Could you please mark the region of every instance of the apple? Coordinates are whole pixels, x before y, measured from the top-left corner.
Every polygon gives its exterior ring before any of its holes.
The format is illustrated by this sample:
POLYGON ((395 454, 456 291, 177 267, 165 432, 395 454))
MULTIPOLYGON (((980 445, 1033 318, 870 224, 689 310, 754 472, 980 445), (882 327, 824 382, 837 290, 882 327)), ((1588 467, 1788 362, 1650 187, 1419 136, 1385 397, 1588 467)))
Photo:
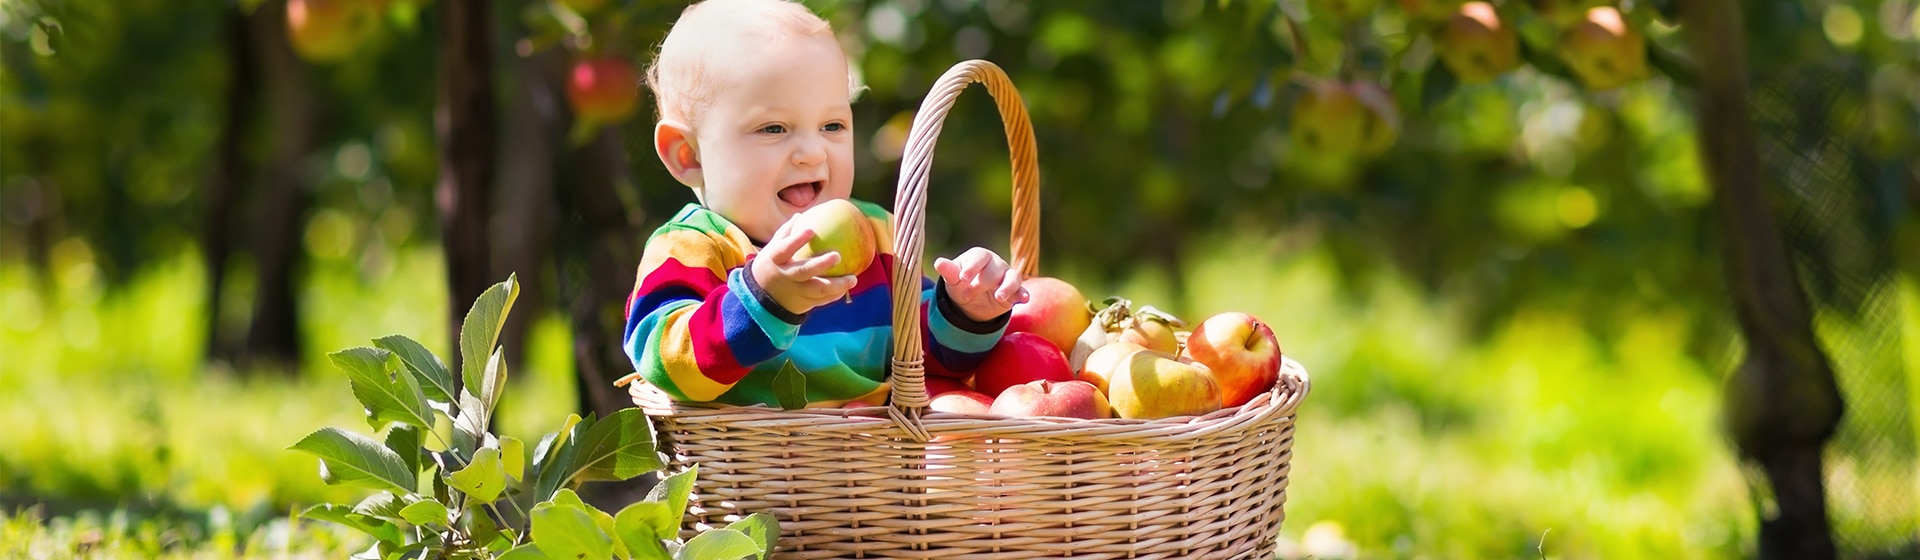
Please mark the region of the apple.
POLYGON ((988 414, 995 399, 977 391, 962 389, 943 393, 932 398, 927 406, 931 411, 972 414, 988 414))
POLYGON ((1109 382, 1108 399, 1113 409, 1121 418, 1152 419, 1206 414, 1221 409, 1221 387, 1206 366, 1196 362, 1183 362, 1168 354, 1152 351, 1140 351, 1127 356, 1109 382))
POLYGON ((1188 340, 1186 348, 1192 359, 1208 367, 1220 386, 1223 407, 1240 406, 1269 390, 1278 379, 1283 353, 1277 338, 1269 325, 1245 313, 1225 312, 1210 317, 1197 326, 1188 340))
POLYGON ((1586 86, 1594 90, 1608 90, 1637 80, 1645 75, 1647 66, 1644 39, 1638 31, 1629 26, 1618 9, 1610 6, 1600 6, 1587 10, 1583 19, 1566 31, 1562 37, 1560 49, 1562 57, 1586 86))
POLYGON ((1486 83, 1519 66, 1519 48, 1518 37, 1512 26, 1502 21, 1492 5, 1486 2, 1476 1, 1462 4, 1440 31, 1437 44, 1442 62, 1464 83, 1486 83))
POLYGON ((929 397, 934 397, 948 392, 971 389, 963 380, 937 376, 929 368, 924 380, 925 389, 929 397))
POLYGON ((1354 87, 1335 81, 1322 81, 1308 87, 1307 92, 1298 99, 1293 107, 1291 133, 1293 140, 1313 152, 1334 157, 1349 157, 1357 155, 1371 155, 1374 149, 1383 150, 1397 134, 1397 111, 1391 114, 1384 111, 1392 109, 1391 98, 1370 93, 1363 94, 1354 87))
POLYGON ((796 261, 831 252, 838 252, 841 260, 821 276, 843 276, 857 274, 867 269, 876 257, 876 241, 870 220, 857 206, 845 199, 830 199, 806 210, 793 218, 795 228, 811 229, 815 235, 793 256, 796 261))
POLYGON ((1123 361, 1134 353, 1146 350, 1145 348, 1135 343, 1124 341, 1116 341, 1100 347, 1089 355, 1083 368, 1076 379, 1093 384, 1103 392, 1107 392, 1110 387, 1109 381, 1123 361))
POLYGON ((326 62, 343 60, 373 35, 380 25, 381 7, 375 0, 288 0, 285 8, 290 42, 297 54, 311 61, 326 62))
POLYGON ((635 113, 639 99, 639 78, 632 65, 625 59, 615 56, 602 56, 575 61, 570 71, 567 83, 567 97, 576 118, 585 123, 600 124, 616 124, 625 121, 635 113))
POLYGON ((1136 315, 1118 334, 1114 342, 1126 342, 1151 350, 1172 354, 1178 351, 1179 345, 1174 328, 1165 321, 1136 315))
POLYGON ((1564 28, 1579 22, 1589 8, 1605 4, 1609 0, 1528 0, 1527 3, 1535 15, 1557 28, 1564 28))
POLYGON ((1094 313, 1088 308, 1088 300, 1072 285, 1056 278, 1040 276, 1026 279, 1022 284, 1030 296, 1027 302, 1013 306, 1007 332, 1028 332, 1041 335, 1065 352, 1071 352, 1076 341, 1092 322, 1094 313))
POLYGON ((875 407, 880 405, 873 404, 859 400, 852 400, 843 404, 840 408, 845 409, 854 409, 875 407))
POLYGON ((1369 82, 1353 82, 1347 87, 1369 111, 1371 120, 1362 144, 1361 153, 1368 157, 1380 155, 1392 147, 1400 130, 1400 119, 1396 103, 1391 93, 1377 83, 1369 82))
POLYGON ((1112 410, 1105 396, 1091 384, 1083 381, 1054 382, 1046 380, 1036 380, 1008 388, 993 400, 990 412, 994 414, 1017 417, 1038 417, 1042 416, 1096 419, 1111 417, 1112 410))
POLYGON ((989 352, 974 374, 975 389, 984 394, 997 397, 1001 392, 1012 386, 1038 380, 1061 382, 1074 380, 1064 354, 1043 337, 1032 333, 1007 333, 989 352))

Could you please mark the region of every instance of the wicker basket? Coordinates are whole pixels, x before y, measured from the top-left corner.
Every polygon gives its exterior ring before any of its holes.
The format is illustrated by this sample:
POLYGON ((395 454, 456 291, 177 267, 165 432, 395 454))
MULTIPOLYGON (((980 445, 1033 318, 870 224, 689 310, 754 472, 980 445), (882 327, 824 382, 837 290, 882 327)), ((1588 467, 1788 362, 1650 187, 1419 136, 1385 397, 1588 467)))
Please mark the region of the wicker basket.
POLYGON ((1202 416, 1151 420, 1088 420, 1023 418, 926 412, 919 311, 923 217, 931 155, 943 120, 959 93, 975 80, 984 83, 998 105, 1012 152, 1015 197, 1012 242, 1015 266, 1029 277, 1037 272, 1038 182, 1032 128, 1018 93, 998 66, 978 60, 959 63, 939 79, 922 105, 908 137, 896 199, 892 405, 860 409, 779 410, 767 407, 725 407, 676 403, 646 383, 630 384, 630 395, 656 423, 664 449, 676 468, 698 463, 701 470, 685 530, 722 525, 746 513, 768 512, 778 517, 782 533, 775 558, 1106 559, 1264 558, 1272 555, 1288 486, 1295 411, 1310 387, 1301 365, 1286 359, 1278 386, 1246 405, 1202 416))

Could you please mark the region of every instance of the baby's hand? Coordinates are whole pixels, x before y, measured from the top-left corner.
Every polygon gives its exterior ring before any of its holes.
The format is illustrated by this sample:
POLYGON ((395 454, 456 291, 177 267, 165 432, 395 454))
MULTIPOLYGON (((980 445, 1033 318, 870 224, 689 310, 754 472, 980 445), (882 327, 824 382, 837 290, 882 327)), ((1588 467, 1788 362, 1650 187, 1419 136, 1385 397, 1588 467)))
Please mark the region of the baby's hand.
POLYGON ((1009 311, 1013 305, 1027 301, 1028 295, 1022 284, 1022 275, 999 256, 988 249, 976 247, 966 251, 956 259, 938 258, 934 264, 935 269, 945 281, 948 297, 971 319, 977 322, 990 321, 1009 311))
POLYGON ((795 314, 806 313, 817 307, 844 297, 857 282, 854 276, 823 277, 819 275, 839 262, 842 256, 835 252, 830 252, 799 261, 794 260, 795 253, 814 237, 814 231, 803 228, 795 231, 789 222, 778 229, 765 247, 752 262, 751 272, 755 281, 784 309, 795 314))

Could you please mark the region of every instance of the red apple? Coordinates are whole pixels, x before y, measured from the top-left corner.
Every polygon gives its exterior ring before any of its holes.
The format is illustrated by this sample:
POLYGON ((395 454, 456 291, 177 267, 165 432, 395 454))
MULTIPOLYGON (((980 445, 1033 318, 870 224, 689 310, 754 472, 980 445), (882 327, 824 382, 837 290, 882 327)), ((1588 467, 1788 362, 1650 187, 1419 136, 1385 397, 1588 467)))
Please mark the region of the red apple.
POLYGON ((381 9, 376 0, 288 0, 286 6, 287 23, 290 43, 297 53, 308 60, 324 62, 342 60, 349 56, 377 30, 380 23, 381 9))
POLYGON ((943 393, 931 399, 928 406, 931 411, 972 414, 989 414, 994 399, 976 391, 962 389, 943 393))
POLYGON ((1029 332, 1043 336, 1064 352, 1071 352, 1078 337, 1088 328, 1093 318, 1086 298, 1071 284, 1053 277, 1035 277, 1024 280, 1023 287, 1028 291, 1029 301, 1013 306, 1007 332, 1029 332))
POLYGON ((606 56, 576 61, 570 71, 567 86, 568 99, 576 117, 581 121, 599 124, 615 124, 625 121, 633 115, 638 104, 639 79, 631 64, 619 57, 606 56))
POLYGON ((1008 388, 995 399, 990 409, 991 414, 1019 417, 1036 417, 1043 416, 1091 419, 1109 418, 1112 413, 1111 407, 1103 394, 1091 384, 1081 381, 1052 382, 1045 380, 1037 380, 1008 388))
POLYGON ((955 379, 933 375, 930 367, 925 379, 925 388, 929 397, 933 397, 950 392, 971 389, 963 380, 955 379))
POLYGON ((1208 367, 1220 385, 1223 407, 1240 406, 1269 390, 1277 380, 1283 353, 1277 338, 1269 325, 1245 313, 1227 312, 1209 317, 1197 327, 1187 342, 1187 350, 1192 359, 1208 367))
POLYGON ((1064 353, 1043 337, 1032 333, 1008 333, 998 342, 975 371, 974 380, 975 389, 984 394, 996 396, 1009 387, 1037 380, 1060 382, 1073 380, 1073 373, 1069 367, 1064 353))

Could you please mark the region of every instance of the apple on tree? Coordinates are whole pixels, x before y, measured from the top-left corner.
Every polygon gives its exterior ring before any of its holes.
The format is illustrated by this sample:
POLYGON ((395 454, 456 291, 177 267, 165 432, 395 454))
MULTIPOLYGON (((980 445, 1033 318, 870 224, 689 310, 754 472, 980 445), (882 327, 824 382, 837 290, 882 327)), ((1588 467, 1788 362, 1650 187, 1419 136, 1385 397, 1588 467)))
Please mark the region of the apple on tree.
POLYGON ((1329 80, 1312 84, 1294 104, 1290 132, 1295 142, 1316 153, 1341 158, 1378 155, 1391 146, 1398 133, 1399 118, 1391 96, 1384 95, 1385 91, 1377 86, 1369 88, 1355 84, 1351 85, 1329 80))
POLYGON ((369 39, 379 28, 382 8, 378 0, 288 0, 285 8, 290 42, 297 54, 310 61, 327 62, 343 60, 369 39))
POLYGON ((567 83, 567 97, 578 121, 595 125, 620 123, 632 117, 638 105, 638 75, 625 59, 613 55, 576 60, 570 70, 567 83))
POLYGON ((1196 328, 1188 339, 1186 349, 1193 360, 1208 367, 1220 387, 1223 408, 1240 406, 1267 391, 1277 382, 1283 355, 1280 344, 1269 325, 1245 313, 1227 312, 1209 317, 1196 328))
POLYGON ((1491 4, 1480 1, 1463 3, 1439 32, 1438 43, 1440 58, 1462 83, 1487 83, 1520 65, 1518 36, 1512 27, 1502 20, 1491 4))
POLYGON ((1562 57, 1586 86, 1594 90, 1612 89, 1642 78, 1647 72, 1646 49, 1642 35, 1628 24, 1618 9, 1611 6, 1598 6, 1586 11, 1583 19, 1566 31, 1562 38, 1560 49, 1562 57))
POLYGON ((1111 417, 1112 411, 1107 399, 1096 387, 1083 381, 1054 382, 1042 379, 1009 387, 994 399, 989 411, 993 414, 1017 417, 1065 417, 1087 419, 1098 419, 1111 417))

